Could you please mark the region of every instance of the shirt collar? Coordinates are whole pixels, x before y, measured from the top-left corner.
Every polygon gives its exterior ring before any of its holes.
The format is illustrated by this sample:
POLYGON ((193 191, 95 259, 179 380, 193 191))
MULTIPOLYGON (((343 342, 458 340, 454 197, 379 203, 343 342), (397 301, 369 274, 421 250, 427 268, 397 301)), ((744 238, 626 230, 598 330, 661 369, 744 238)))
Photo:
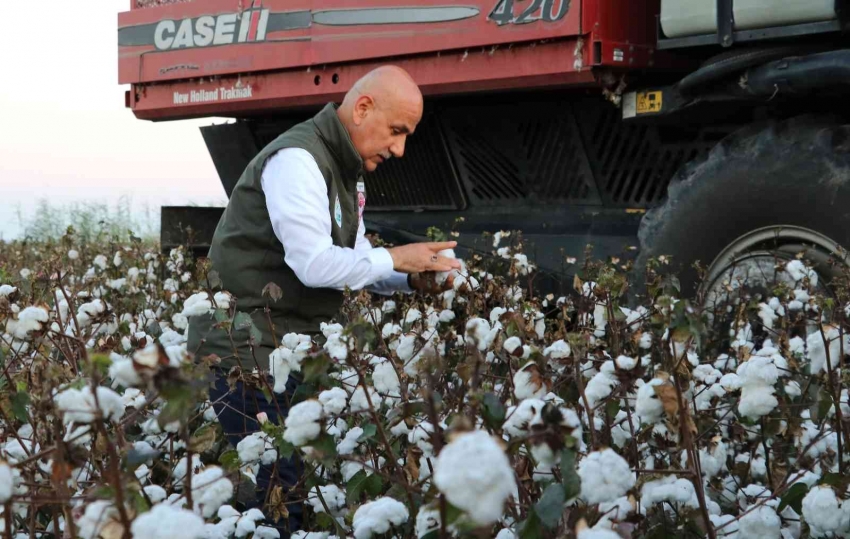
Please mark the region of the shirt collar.
POLYGON ((354 181, 363 173, 363 161, 355 147, 348 132, 340 120, 337 114, 338 105, 334 103, 329 103, 313 118, 321 136, 328 145, 335 157, 339 159, 346 177, 354 181))

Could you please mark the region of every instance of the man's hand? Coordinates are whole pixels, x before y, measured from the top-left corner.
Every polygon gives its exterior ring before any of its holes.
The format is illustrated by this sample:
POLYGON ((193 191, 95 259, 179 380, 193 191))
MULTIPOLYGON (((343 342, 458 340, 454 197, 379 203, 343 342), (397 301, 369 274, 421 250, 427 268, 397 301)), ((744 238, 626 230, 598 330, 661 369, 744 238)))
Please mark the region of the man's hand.
POLYGON ((453 288, 454 276, 450 273, 446 278, 442 285, 437 282, 437 276, 436 272, 424 272, 420 273, 409 274, 408 283, 411 288, 419 292, 427 294, 439 294, 453 288))
POLYGON ((453 249, 458 243, 454 241, 448 242, 427 242, 410 244, 388 249, 392 257, 395 271, 411 274, 425 272, 444 272, 462 268, 458 260, 436 255, 440 251, 446 249, 453 249))

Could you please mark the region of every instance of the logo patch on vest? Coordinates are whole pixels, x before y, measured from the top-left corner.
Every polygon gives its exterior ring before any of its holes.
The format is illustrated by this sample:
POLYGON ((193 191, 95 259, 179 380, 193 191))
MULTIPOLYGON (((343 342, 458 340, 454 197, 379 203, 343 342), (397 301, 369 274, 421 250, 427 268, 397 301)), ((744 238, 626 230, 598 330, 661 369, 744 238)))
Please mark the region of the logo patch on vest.
POLYGON ((334 214, 334 218, 336 223, 338 227, 342 228, 342 212, 340 202, 338 194, 335 201, 334 214))
POLYGON ((362 223, 363 215, 366 203, 366 199, 365 182, 357 182, 358 202, 358 207, 359 219, 362 223))

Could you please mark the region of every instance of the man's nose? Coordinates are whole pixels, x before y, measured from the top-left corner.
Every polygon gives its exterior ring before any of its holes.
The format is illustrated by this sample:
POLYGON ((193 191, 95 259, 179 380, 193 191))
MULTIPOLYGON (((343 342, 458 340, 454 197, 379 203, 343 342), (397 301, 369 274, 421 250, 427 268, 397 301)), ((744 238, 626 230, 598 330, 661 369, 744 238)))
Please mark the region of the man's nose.
POLYGON ((390 150, 394 157, 398 158, 402 157, 404 153, 406 137, 404 137, 396 141, 391 145, 390 150))

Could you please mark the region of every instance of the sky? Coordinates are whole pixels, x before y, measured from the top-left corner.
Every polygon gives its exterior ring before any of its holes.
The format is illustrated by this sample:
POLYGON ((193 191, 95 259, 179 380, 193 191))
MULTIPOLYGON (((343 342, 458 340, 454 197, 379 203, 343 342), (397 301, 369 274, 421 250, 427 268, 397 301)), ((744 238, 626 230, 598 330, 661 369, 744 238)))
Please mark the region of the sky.
POLYGON ((124 91, 130 88, 117 83, 117 12, 129 10, 130 0, 83 2, 71 0, 43 0, 38 3, 39 25, 7 23, 0 34, 0 199, 0 239, 14 239, 20 232, 18 210, 27 218, 40 198, 45 198, 52 206, 61 207, 77 202, 92 202, 113 205, 124 195, 138 208, 185 204, 224 205, 227 200, 198 127, 225 120, 211 119, 153 123, 136 119, 124 105, 124 91))

